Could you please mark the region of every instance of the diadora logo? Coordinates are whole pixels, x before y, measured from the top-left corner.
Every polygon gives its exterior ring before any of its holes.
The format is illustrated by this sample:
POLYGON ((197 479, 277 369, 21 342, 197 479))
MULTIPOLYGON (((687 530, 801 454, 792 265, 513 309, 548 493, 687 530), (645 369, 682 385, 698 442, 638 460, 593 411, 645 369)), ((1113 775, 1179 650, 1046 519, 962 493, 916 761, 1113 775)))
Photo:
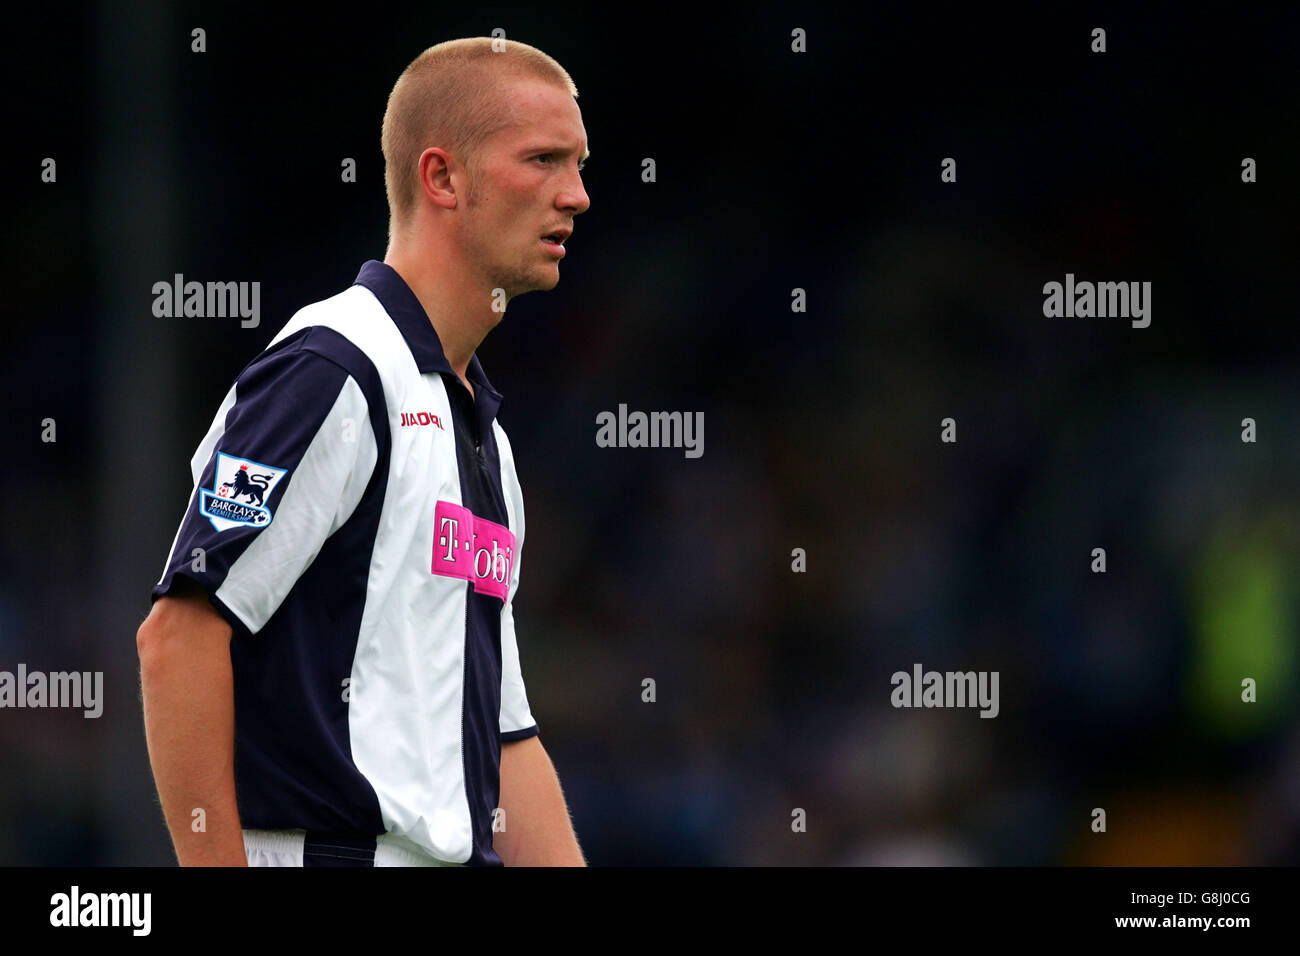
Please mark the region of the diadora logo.
POLYGON ((200 489, 199 512, 208 517, 218 532, 241 526, 262 527, 269 525, 273 516, 265 503, 271 492, 288 471, 218 452, 212 489, 200 489))
POLYGON ((476 516, 467 508, 440 500, 436 505, 432 573, 471 581, 476 591, 506 600, 510 585, 515 543, 515 536, 508 528, 476 516))
POLYGON ((438 416, 428 412, 421 411, 419 412, 401 412, 401 426, 412 426, 435 425, 440 429, 445 430, 438 416))

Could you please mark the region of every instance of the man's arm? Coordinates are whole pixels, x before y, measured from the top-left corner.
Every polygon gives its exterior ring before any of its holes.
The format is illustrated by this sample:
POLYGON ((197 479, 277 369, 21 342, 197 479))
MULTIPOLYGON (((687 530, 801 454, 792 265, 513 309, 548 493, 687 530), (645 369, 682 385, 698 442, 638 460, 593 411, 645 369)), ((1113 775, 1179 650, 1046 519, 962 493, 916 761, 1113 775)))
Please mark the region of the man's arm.
POLYGON ((556 772, 537 735, 522 740, 502 743, 500 767, 500 807, 504 812, 505 829, 494 835, 494 848, 506 866, 585 866, 556 772))
POLYGON ((137 634, 147 747, 165 818, 180 865, 248 866, 236 803, 234 772, 234 700, 230 642, 233 631, 197 585, 180 576, 170 593, 158 598, 137 634), (195 809, 203 809, 203 830, 195 833, 195 809))

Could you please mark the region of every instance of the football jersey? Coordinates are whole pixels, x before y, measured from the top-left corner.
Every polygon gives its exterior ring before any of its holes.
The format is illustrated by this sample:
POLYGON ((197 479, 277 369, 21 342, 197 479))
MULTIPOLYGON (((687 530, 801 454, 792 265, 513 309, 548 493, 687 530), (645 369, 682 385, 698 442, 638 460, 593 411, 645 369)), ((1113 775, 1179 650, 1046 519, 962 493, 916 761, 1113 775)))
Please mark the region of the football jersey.
POLYGON ((512 606, 519 582, 525 513, 511 446, 496 416, 502 400, 474 356, 467 369, 472 395, 446 361, 438 336, 415 294, 391 266, 369 260, 350 289, 299 310, 235 380, 190 462, 194 486, 153 599, 167 593, 179 574, 199 582, 233 630, 231 646, 235 702, 235 778, 240 824, 246 829, 303 829, 314 835, 349 840, 384 837, 407 849, 450 863, 501 865, 492 845, 501 743, 538 734, 522 680, 512 606))

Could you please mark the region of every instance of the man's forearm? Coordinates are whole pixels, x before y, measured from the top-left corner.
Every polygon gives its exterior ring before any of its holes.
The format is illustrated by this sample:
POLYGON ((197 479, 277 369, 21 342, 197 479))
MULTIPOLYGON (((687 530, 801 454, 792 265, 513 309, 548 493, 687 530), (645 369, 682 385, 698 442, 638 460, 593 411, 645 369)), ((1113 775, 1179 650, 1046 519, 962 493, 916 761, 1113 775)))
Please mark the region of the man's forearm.
POLYGON ((147 748, 166 822, 181 865, 247 866, 234 785, 234 718, 233 683, 228 634, 224 638, 202 622, 188 629, 174 616, 168 622, 146 621, 137 637, 141 667, 141 682, 147 748))
POLYGON ((494 848, 506 866, 585 866, 586 862, 579 847, 554 766, 537 737, 502 744, 500 806, 504 813, 504 829, 494 834, 494 848))

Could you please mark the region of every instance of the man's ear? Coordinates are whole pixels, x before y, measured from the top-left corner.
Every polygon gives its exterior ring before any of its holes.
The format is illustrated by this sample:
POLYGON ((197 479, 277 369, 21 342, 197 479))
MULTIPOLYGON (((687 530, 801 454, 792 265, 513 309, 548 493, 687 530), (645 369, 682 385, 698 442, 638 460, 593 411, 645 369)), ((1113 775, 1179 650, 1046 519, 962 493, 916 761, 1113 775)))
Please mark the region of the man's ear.
POLYGON ((456 168, 455 162, 447 151, 438 147, 430 147, 425 149, 419 157, 418 168, 421 191, 424 197, 442 208, 451 209, 457 206, 457 195, 452 175, 456 168))

